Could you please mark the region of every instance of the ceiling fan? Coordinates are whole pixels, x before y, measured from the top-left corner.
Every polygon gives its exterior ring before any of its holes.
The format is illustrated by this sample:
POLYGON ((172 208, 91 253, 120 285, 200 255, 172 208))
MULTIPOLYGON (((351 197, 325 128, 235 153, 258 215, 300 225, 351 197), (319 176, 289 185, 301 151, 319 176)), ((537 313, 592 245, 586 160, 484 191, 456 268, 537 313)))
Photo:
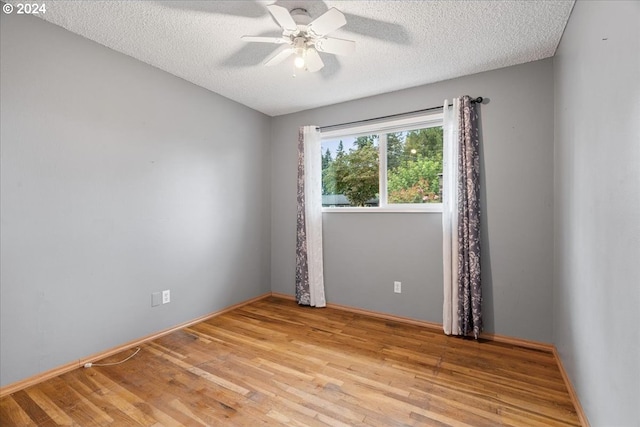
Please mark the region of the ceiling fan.
POLYGON ((347 23, 343 13, 333 7, 316 19, 312 21, 306 9, 296 8, 289 12, 286 8, 273 4, 266 7, 283 31, 281 37, 242 36, 243 41, 282 44, 286 45, 265 61, 264 65, 272 66, 280 63, 292 55, 295 55, 294 64, 296 68, 312 72, 320 70, 324 64, 318 52, 340 55, 347 55, 355 51, 355 41, 326 37, 326 35, 340 28, 347 23))

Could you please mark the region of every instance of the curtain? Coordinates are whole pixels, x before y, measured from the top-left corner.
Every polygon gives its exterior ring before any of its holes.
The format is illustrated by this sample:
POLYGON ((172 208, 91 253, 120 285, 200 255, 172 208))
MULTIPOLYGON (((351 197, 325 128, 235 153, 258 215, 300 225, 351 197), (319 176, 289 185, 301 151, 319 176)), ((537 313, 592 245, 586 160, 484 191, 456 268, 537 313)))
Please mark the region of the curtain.
POLYGON ((443 129, 444 141, 443 164, 443 249, 444 284, 443 328, 446 335, 466 335, 473 333, 476 340, 482 330, 482 315, 481 304, 482 300, 480 266, 480 225, 479 180, 480 165, 479 152, 479 137, 476 107, 468 96, 453 100, 453 106, 449 107, 448 99, 444 103, 444 124, 443 129))
POLYGON ((298 144, 297 208, 296 280, 296 300, 298 304, 319 307, 326 307, 324 287, 322 242, 322 202, 321 179, 321 141, 319 129, 315 126, 304 126, 299 129, 298 144))

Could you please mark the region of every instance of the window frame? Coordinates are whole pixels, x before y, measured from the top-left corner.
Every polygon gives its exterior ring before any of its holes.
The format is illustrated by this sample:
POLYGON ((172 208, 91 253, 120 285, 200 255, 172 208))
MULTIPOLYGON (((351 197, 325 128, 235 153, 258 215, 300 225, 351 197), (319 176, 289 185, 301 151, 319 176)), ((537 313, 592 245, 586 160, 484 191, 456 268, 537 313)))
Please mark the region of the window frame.
MULTIPOLYGON (((376 213, 441 213, 443 209, 442 202, 438 203, 391 204, 386 202, 388 198, 387 185, 387 142, 386 135, 389 133, 434 127, 443 127, 443 111, 430 114, 424 114, 396 119, 375 122, 325 131, 321 131, 321 139, 353 137, 374 134, 378 134, 379 164, 379 189, 380 193, 379 206, 367 207, 322 207, 322 213, 361 213, 365 212, 376 213)), ((445 142, 443 139, 443 151, 445 142)))

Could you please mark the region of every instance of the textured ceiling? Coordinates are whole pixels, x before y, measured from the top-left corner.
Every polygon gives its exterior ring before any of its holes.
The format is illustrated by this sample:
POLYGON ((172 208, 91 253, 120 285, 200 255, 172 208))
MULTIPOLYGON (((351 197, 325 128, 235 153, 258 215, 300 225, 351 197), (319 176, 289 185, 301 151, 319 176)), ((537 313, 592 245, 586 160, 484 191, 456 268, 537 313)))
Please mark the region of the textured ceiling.
POLYGON ((261 64, 279 45, 242 42, 241 35, 279 36, 281 32, 265 7, 274 1, 77 1, 46 1, 47 11, 41 18, 271 116, 289 113, 541 59, 553 56, 572 9, 573 0, 480 1, 280 1, 274 2, 291 10, 296 7, 306 8, 313 19, 332 6, 345 13, 347 24, 329 36, 356 41, 356 52, 347 58, 320 53, 326 67, 315 73, 300 72, 293 78, 292 59, 273 67, 265 67, 261 64))

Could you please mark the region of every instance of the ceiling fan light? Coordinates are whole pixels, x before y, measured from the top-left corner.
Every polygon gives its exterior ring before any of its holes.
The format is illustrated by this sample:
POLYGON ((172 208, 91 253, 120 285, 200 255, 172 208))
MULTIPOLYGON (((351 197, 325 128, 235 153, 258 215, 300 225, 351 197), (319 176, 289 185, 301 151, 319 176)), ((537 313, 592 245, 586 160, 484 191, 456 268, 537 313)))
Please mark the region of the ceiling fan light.
POLYGON ((329 33, 345 25, 346 20, 343 14, 333 7, 316 19, 312 21, 307 11, 300 8, 295 8, 289 12, 285 7, 274 5, 266 6, 272 16, 281 28, 283 32, 281 37, 247 36, 241 38, 246 41, 267 43, 284 44, 290 45, 278 51, 263 64, 267 66, 277 65, 294 54, 294 77, 297 69, 312 72, 316 72, 325 66, 318 52, 345 55, 353 52, 355 48, 355 41, 324 37, 329 33))
POLYGON ((303 57, 301 56, 296 56, 294 60, 294 63, 295 67, 301 69, 305 67, 305 61, 303 57))
POLYGON ((294 66, 299 69, 304 69, 306 65, 306 62, 304 56, 305 56, 306 50, 302 48, 297 48, 296 51, 296 55, 294 61, 294 66))

